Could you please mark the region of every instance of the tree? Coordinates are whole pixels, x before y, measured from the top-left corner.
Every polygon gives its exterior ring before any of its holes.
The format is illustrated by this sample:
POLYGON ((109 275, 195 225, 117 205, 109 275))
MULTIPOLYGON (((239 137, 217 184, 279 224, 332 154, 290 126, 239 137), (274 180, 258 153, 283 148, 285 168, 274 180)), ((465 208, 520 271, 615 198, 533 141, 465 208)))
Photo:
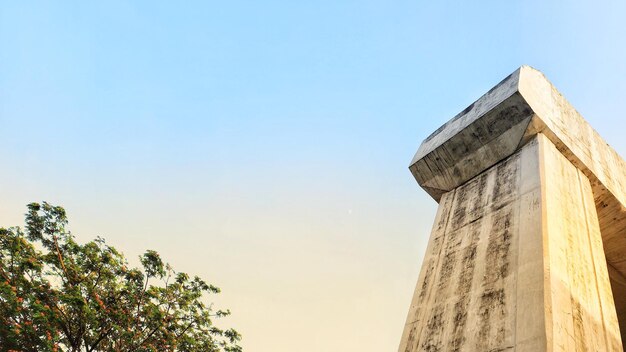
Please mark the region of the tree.
POLYGON ((63 208, 43 202, 28 204, 25 231, 18 227, 0 228, 0 351, 139 351, 176 351, 241 352, 237 344, 241 337, 234 329, 219 329, 213 323, 213 319, 229 315, 230 311, 214 310, 203 302, 207 295, 220 293, 219 288, 181 272, 175 272, 169 265, 164 263, 157 252, 149 250, 140 257, 141 268, 130 268, 124 256, 100 238, 82 245, 76 242, 71 233, 66 230, 67 218, 63 208))

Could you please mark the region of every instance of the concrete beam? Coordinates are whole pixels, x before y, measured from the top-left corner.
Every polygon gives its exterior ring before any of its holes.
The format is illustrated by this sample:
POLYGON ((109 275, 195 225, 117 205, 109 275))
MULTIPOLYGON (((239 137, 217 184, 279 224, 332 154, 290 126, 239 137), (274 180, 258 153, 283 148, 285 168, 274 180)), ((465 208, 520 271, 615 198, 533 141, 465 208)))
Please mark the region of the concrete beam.
POLYGON ((626 162, 598 134, 540 72, 528 66, 522 66, 424 140, 414 157, 409 168, 418 182, 437 202, 443 193, 450 191, 512 154, 538 133, 544 133, 564 154, 575 165, 593 176, 622 204, 626 204, 626 162))

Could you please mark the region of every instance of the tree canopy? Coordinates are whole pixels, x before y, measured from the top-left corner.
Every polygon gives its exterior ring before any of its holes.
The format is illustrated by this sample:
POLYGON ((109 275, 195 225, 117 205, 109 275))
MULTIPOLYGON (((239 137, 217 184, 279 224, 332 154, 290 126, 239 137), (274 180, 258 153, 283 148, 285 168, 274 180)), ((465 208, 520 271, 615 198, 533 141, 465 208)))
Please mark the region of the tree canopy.
POLYGON ((213 320, 230 314, 229 310, 214 310, 212 305, 205 303, 208 295, 220 293, 220 289, 198 278, 175 270, 163 261, 157 252, 149 250, 140 257, 140 268, 131 268, 123 255, 100 237, 81 246, 67 229, 67 220, 64 208, 45 203, 29 203, 24 230, 19 227, 0 228, 0 351, 139 351, 177 351, 240 352, 240 334, 233 329, 221 329, 214 325, 213 320))

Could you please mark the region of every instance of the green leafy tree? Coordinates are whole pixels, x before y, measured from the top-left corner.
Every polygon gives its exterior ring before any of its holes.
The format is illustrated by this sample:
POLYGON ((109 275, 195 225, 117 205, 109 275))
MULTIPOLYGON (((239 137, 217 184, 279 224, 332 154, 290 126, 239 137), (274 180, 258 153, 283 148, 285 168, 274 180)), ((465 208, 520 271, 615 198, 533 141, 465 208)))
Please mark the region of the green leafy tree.
POLYGON ((219 289, 198 278, 174 271, 169 265, 164 263, 156 251, 148 251, 140 258, 141 268, 130 268, 123 255, 100 238, 81 246, 66 229, 67 222, 65 209, 45 203, 29 203, 25 230, 18 227, 0 228, 0 351, 139 351, 176 351, 241 352, 237 344, 241 337, 234 329, 220 329, 213 324, 213 319, 231 314, 228 310, 214 310, 203 302, 207 295, 220 293, 219 289))

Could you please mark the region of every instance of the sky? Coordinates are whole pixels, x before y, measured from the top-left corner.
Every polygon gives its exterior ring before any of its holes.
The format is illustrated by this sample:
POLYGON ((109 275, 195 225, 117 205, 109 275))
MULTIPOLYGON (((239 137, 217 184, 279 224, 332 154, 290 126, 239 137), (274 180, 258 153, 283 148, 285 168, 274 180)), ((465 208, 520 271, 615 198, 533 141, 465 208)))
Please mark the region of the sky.
POLYGON ((274 352, 396 351, 437 205, 415 182, 407 166, 424 138, 524 63, 542 71, 613 148, 626 157, 624 102, 626 98, 626 1, 392 1, 388 0, 252 1, 167 2, 0 1, 0 226, 22 225, 27 202, 45 201, 66 207, 72 231, 82 243, 101 235, 133 261, 147 249, 157 250, 175 269, 198 275, 223 289, 213 300, 218 307, 230 308, 234 315, 218 323, 241 331, 245 351, 274 352))

